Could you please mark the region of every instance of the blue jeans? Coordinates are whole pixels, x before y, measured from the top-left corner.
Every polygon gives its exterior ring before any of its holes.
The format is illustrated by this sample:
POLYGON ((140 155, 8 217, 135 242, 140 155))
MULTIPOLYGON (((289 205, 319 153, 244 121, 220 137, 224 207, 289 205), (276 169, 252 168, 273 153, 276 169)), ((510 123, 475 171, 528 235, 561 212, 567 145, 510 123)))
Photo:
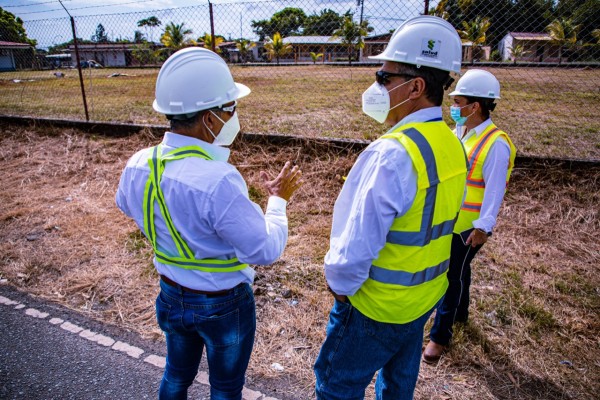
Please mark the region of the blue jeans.
POLYGON ((363 315, 349 303, 344 303, 336 300, 330 314, 327 330, 327 336, 314 366, 316 378, 316 394, 318 400, 358 400, 364 398, 366 388, 370 383, 375 373, 379 371, 375 387, 376 399, 381 400, 393 400, 412 399, 419 371, 424 326, 433 309, 416 320, 406 324, 395 324, 378 322, 363 315))
MULTIPOLYGON (((468 318, 468 309, 470 300, 471 268, 471 262, 482 246, 473 247, 464 244, 459 234, 453 234, 449 267, 448 274, 447 274, 449 285, 444 297, 436 311, 433 325, 430 332, 430 339, 436 343, 445 346, 449 345, 453 334, 453 326, 455 322, 467 322, 468 318)), ((472 229, 464 235, 466 238, 472 229)))
POLYGON ((209 380, 211 388, 211 400, 232 399, 241 400, 246 371, 252 350, 256 325, 255 305, 252 290, 248 284, 238 285, 231 294, 215 297, 183 291, 160 281, 161 291, 156 300, 157 322, 166 335, 167 351, 166 365, 159 391, 159 400, 186 399, 188 389, 195 379, 205 346, 209 370, 209 380))

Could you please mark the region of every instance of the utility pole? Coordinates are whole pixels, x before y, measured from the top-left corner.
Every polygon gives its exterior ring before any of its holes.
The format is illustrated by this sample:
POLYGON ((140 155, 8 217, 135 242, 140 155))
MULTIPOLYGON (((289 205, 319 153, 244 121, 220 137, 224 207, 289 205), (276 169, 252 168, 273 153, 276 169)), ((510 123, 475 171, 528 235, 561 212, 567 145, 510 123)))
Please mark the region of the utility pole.
POLYGON ((364 0, 357 0, 357 6, 359 6, 361 7, 360 12, 360 25, 362 25, 363 20, 364 4, 364 0))

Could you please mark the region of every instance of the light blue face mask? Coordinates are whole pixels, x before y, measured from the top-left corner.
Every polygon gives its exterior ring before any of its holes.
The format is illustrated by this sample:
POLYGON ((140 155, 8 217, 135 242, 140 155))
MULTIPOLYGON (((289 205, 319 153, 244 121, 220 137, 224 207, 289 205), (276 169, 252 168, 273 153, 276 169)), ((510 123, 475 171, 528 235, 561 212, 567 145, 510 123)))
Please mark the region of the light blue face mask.
POLYGON ((469 115, 465 117, 461 116, 461 112, 462 108, 469 106, 471 104, 466 105, 462 107, 456 106, 451 106, 450 109, 450 114, 451 118, 455 121, 457 125, 464 125, 469 117, 474 114, 474 112, 469 115))

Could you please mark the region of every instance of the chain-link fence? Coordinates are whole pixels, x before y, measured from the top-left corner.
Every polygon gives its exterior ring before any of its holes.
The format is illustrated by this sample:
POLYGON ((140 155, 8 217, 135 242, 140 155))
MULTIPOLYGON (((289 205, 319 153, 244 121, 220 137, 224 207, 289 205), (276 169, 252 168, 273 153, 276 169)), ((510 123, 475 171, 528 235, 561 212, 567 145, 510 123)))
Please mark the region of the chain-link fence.
POLYGON ((215 49, 230 65, 235 79, 249 86, 254 92, 240 102, 240 119, 245 132, 292 134, 315 137, 374 138, 385 130, 362 113, 360 95, 372 83, 378 64, 367 58, 384 50, 393 32, 405 19, 427 12, 445 18, 457 29, 463 40, 463 72, 470 68, 484 68, 495 74, 502 84, 501 100, 493 116, 495 122, 514 137, 520 152, 600 159, 600 121, 596 110, 600 105, 600 4, 597 0, 454 0, 428 1, 373 0, 331 1, 319 0, 233 1, 143 12, 70 17, 22 22, 3 11, 0 32, 0 114, 138 123, 165 124, 166 120, 151 109, 156 76, 161 63, 176 50, 188 46, 203 46, 215 49))

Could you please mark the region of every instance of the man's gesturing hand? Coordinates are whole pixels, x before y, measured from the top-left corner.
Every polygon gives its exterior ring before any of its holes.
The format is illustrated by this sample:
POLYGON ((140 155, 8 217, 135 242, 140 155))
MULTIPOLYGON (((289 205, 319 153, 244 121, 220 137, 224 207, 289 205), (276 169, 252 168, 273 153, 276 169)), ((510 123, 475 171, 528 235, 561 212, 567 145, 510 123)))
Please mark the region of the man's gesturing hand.
POLYGON ((266 172, 262 171, 260 173, 264 186, 267 190, 270 196, 277 196, 282 198, 288 202, 292 195, 303 183, 301 178, 302 174, 301 170, 296 166, 290 169, 291 162, 287 161, 278 176, 272 180, 269 180, 269 177, 266 172))

